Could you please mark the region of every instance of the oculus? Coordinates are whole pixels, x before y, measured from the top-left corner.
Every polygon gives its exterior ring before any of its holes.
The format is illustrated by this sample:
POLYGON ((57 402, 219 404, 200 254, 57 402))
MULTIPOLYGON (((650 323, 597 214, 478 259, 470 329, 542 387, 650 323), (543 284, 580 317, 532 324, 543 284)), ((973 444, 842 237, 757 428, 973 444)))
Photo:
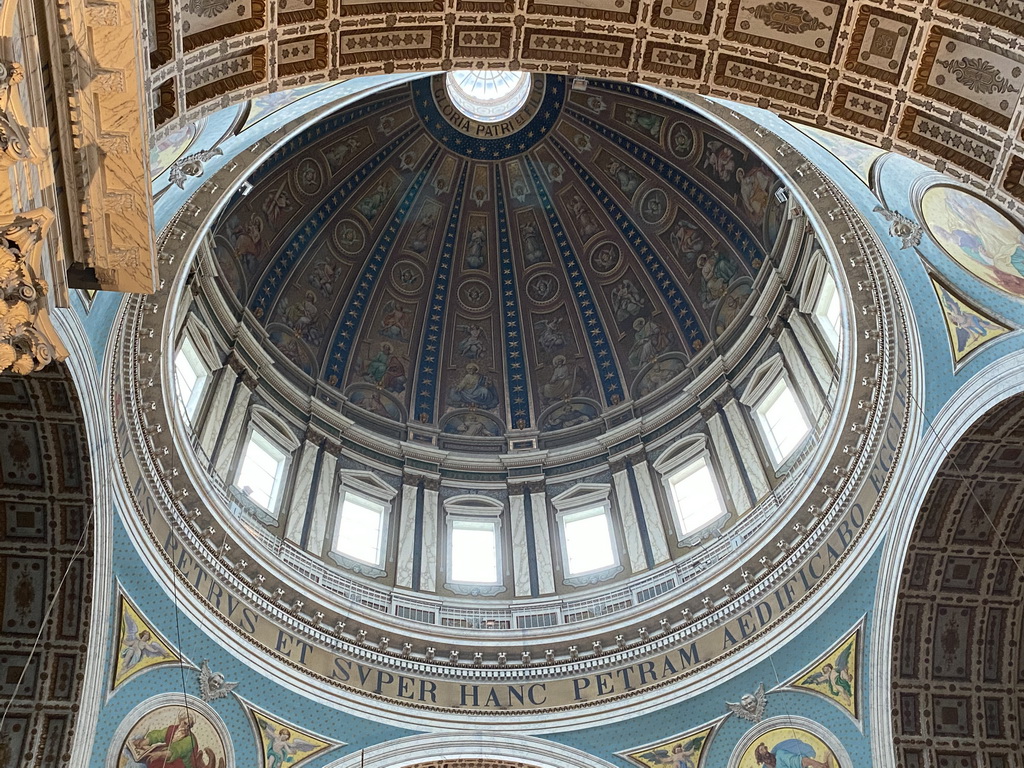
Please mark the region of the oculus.
POLYGON ((460 70, 446 73, 445 84, 451 102, 466 116, 478 122, 495 123, 508 119, 524 106, 531 90, 531 74, 524 72, 473 70, 460 70))

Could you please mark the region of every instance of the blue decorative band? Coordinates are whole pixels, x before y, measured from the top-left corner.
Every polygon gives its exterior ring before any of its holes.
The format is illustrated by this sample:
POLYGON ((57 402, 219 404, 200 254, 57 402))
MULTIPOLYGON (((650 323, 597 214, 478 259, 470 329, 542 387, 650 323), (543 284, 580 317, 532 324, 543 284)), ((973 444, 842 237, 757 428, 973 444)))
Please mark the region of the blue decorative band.
POLYGON ((756 270, 765 260, 765 255, 757 241, 744 224, 740 221, 702 185, 695 182, 689 175, 665 160, 663 156, 635 143, 603 124, 573 109, 566 110, 574 119, 608 139, 659 174, 662 178, 685 196, 703 215, 708 222, 720 232, 723 237, 731 243, 756 270))
POLYGON ((388 226, 384 229, 353 287, 352 292, 342 314, 336 331, 331 354, 327 359, 322 377, 333 386, 340 386, 367 303, 387 259, 392 252, 394 236, 405 219, 412 204, 425 181, 440 152, 436 147, 405 193, 388 226))
POLYGON ((270 265, 259 287, 250 301, 250 308, 258 319, 263 318, 275 301, 286 276, 335 213, 347 200, 350 194, 401 145, 414 133, 420 130, 419 125, 413 124, 385 146, 371 159, 336 188, 307 219, 304 225, 298 228, 287 245, 270 265))
POLYGON ((461 115, 444 95, 444 74, 417 80, 411 84, 415 107, 426 129, 445 147, 451 151, 470 158, 484 160, 504 159, 523 153, 547 136, 561 112, 565 98, 566 79, 560 75, 534 75, 541 83, 537 104, 531 104, 532 97, 518 114, 500 123, 485 123, 473 121, 461 115))
POLYGON ((524 158, 553 233, 586 334, 594 358, 599 368, 599 377, 606 405, 614 406, 624 398, 624 392, 619 372, 607 336, 583 273, 545 187, 531 157, 524 158))
POLYGON ((495 179, 497 222, 502 289, 501 305, 505 344, 507 388, 511 425, 518 430, 531 427, 530 399, 525 372, 524 344, 521 329, 521 317, 516 287, 517 283, 512 257, 508 231, 508 219, 499 165, 495 165, 494 173, 495 179))
POLYGON ((561 143, 552 137, 552 142, 567 162, 576 172, 607 212, 610 218, 620 230, 623 237, 645 268, 673 314, 683 337, 693 352, 699 351, 708 342, 705 333, 685 296, 659 256, 656 248, 652 246, 631 219, 597 181, 561 143))
POLYGON ((424 422, 433 422, 436 402, 438 368, 443 332, 444 320, 457 232, 461 217, 461 209, 470 163, 465 163, 458 182, 450 219, 440 254, 426 321, 418 370, 414 413, 415 417, 424 422))

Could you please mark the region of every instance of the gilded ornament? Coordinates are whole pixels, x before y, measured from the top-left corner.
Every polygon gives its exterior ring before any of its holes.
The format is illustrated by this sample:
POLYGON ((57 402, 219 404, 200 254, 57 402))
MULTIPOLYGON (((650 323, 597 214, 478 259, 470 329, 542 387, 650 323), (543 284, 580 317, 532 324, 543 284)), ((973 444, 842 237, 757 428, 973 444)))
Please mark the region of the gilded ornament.
POLYGON ((979 57, 971 57, 963 56, 955 60, 947 60, 937 62, 953 75, 959 83, 975 93, 988 94, 1014 92, 1018 90, 993 64, 979 57))
POLYGON ((786 34, 795 34, 827 28, 827 26, 812 15, 805 9, 793 3, 782 0, 777 2, 765 3, 757 6, 751 11, 754 17, 764 22, 766 26, 786 34))

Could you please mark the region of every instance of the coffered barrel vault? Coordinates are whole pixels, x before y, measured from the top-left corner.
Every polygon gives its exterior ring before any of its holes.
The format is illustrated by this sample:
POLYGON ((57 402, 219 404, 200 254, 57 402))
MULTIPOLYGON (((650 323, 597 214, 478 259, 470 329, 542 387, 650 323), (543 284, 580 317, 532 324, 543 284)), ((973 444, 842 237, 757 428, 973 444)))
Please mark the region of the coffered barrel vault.
POLYGON ((275 5, 256 0, 194 4, 176 0, 152 0, 146 5, 155 127, 162 131, 195 120, 198 116, 269 91, 366 74, 487 66, 619 79, 691 91, 767 107, 790 118, 827 128, 915 157, 988 190, 1012 206, 1024 197, 1024 145, 1020 102, 1024 69, 1016 40, 1022 29, 1020 4, 985 0, 930 0, 879 5, 863 0, 731 0, 722 4, 703 0, 600 0, 575 7, 528 0, 416 0, 374 3, 340 3, 330 0, 293 0, 275 5))

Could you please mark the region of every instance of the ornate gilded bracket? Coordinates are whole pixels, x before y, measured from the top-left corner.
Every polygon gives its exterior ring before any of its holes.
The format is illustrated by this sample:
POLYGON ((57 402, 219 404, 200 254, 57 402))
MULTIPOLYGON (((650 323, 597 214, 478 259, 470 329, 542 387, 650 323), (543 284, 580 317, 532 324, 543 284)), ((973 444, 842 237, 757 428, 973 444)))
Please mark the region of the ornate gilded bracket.
POLYGON ((53 214, 47 209, 37 209, 0 223, 0 372, 11 371, 22 374, 40 370, 53 360, 62 360, 68 355, 52 324, 46 305, 47 283, 37 276, 40 267, 42 242, 47 230, 54 220, 53 214))

